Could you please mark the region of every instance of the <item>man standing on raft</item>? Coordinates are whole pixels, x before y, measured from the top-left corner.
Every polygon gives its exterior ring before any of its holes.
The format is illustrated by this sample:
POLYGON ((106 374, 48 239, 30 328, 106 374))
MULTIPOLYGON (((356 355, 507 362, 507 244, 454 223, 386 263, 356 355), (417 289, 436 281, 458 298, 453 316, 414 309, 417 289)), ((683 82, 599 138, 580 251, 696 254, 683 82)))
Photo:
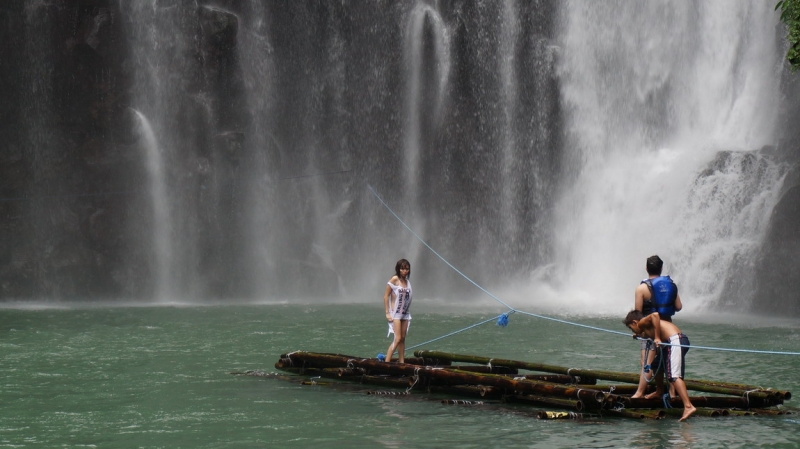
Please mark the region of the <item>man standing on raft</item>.
POLYGON ((395 274, 388 282, 383 297, 387 320, 392 326, 394 334, 394 339, 387 350, 386 357, 386 362, 391 362, 394 351, 398 350, 398 361, 404 364, 405 339, 411 318, 409 310, 412 299, 412 288, 410 282, 410 263, 405 259, 401 259, 396 263, 395 274))
MULTIPOLYGON (((653 255, 646 260, 646 270, 648 274, 648 278, 642 281, 635 290, 635 301, 634 310, 640 311, 645 316, 649 315, 654 312, 658 312, 660 320, 671 322, 674 313, 683 309, 677 286, 669 276, 662 276, 663 262, 658 255, 653 255)), ((650 347, 651 342, 642 340, 640 363, 642 369, 638 389, 632 397, 637 398, 643 396, 648 383, 644 367, 648 365, 652 366, 658 347, 650 347), (649 356, 645 361, 645 353, 649 356)))

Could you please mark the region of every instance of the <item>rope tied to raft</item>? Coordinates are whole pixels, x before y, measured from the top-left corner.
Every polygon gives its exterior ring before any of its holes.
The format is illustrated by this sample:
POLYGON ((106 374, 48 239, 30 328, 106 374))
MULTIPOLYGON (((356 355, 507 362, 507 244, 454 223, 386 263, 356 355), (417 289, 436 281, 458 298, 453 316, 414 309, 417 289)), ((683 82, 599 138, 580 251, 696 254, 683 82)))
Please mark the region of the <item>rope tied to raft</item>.
POLYGON ((346 367, 350 369, 353 369, 354 367, 354 359, 348 359, 347 362, 346 367))
POLYGON ((756 389, 752 389, 754 390, 749 390, 744 393, 743 397, 746 399, 747 403, 747 404, 748 409, 750 405, 749 398, 749 394, 753 392, 757 392, 760 390, 756 389))
POLYGON ((409 394, 414 387, 418 382, 420 377, 419 376, 419 371, 422 367, 416 367, 414 371, 414 375, 411 377, 414 379, 412 384, 405 390, 406 394, 409 394))

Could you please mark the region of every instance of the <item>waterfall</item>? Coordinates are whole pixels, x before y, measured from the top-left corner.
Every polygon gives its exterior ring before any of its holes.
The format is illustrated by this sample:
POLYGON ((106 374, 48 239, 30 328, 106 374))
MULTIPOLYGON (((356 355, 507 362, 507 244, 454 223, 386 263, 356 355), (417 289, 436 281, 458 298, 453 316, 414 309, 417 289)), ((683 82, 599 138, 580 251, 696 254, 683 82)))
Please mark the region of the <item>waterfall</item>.
POLYGON ((751 257, 763 238, 769 214, 776 202, 787 168, 758 150, 776 142, 777 101, 781 67, 774 34, 777 19, 771 4, 746 2, 673 3, 652 1, 644 2, 574 2, 564 5, 559 68, 568 135, 564 152, 569 167, 558 204, 556 255, 559 288, 590 309, 621 311, 631 306, 635 281, 646 276, 643 262, 654 253, 666 260, 665 271, 678 281, 686 309, 699 309, 716 301, 736 259, 751 257))
MULTIPOLYGON (((647 256, 661 254, 689 309, 748 302, 748 285, 763 284, 780 235, 763 243, 778 196, 796 180, 787 175, 793 156, 778 141, 779 120, 796 115, 791 91, 778 92, 783 71, 777 16, 770 4, 756 2, 564 1, 549 0, 368 2, 147 0, 85 3, 75 7, 31 0, 7 8, 9 62, 0 89, 10 99, 0 112, 12 122, 0 131, 9 142, 2 173, 7 235, 22 236, 1 243, 0 272, 9 274, 0 284, 6 296, 67 295, 103 298, 320 300, 338 298, 375 300, 399 257, 411 260, 418 293, 448 301, 483 296, 473 285, 435 257, 370 194, 367 184, 427 243, 473 281, 517 304, 618 313, 627 309, 647 256)), ((792 205, 780 202, 780 224, 792 221, 792 205)))

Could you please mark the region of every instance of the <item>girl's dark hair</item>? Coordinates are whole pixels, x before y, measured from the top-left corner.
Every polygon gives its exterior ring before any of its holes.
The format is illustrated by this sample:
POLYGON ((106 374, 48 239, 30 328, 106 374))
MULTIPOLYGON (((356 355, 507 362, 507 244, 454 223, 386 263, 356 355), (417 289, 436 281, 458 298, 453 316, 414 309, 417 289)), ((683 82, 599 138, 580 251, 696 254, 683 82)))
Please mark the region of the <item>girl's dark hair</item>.
POLYGON ((409 270, 409 272, 406 279, 410 279, 411 273, 410 263, 408 260, 404 259, 400 259, 396 264, 395 269, 395 273, 399 278, 400 276, 400 269, 406 266, 409 270))

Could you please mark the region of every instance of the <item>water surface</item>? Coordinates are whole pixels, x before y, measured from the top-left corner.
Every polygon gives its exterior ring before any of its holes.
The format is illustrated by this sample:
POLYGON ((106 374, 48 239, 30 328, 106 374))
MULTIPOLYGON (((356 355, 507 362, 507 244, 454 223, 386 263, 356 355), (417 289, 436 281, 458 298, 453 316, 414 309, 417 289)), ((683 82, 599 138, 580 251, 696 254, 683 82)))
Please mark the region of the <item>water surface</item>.
MULTIPOLYGON (((366 396, 367 385, 308 386, 292 381, 229 374, 251 370, 276 371, 273 365, 281 353, 300 350, 373 356, 388 346, 380 305, 293 305, 98 307, 0 309, 0 447, 140 447, 145 448, 346 447, 361 445, 371 447, 550 448, 554 447, 709 448, 796 447, 800 444, 800 415, 712 418, 696 417, 683 424, 672 418, 658 421, 609 418, 578 421, 545 421, 536 419, 532 409, 493 403, 478 407, 446 406, 438 398, 420 393, 401 397, 366 396)), ((425 346, 430 349, 557 364, 582 368, 636 371, 639 347, 629 337, 513 314, 507 329, 489 324, 425 346)), ((743 382, 800 392, 800 356, 741 353, 692 349, 687 356, 687 377, 743 382)), ((796 323, 763 321, 754 324, 741 317, 736 324, 704 323, 685 317, 677 321, 694 345, 761 350, 800 352, 800 332, 796 323)), ((496 315, 501 311, 437 309, 418 301, 408 340, 412 346, 496 315)), ((594 326, 623 332, 620 318, 565 318, 594 326)))

